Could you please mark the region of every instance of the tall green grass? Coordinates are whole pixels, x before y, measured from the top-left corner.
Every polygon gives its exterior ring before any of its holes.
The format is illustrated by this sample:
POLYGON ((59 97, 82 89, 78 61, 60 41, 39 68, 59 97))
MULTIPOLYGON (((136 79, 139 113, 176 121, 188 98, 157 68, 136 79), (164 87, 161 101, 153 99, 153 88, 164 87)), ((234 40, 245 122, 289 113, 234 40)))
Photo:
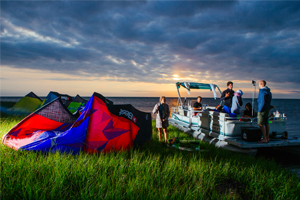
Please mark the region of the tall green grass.
MULTIPOLYGON (((299 199, 300 193, 300 187, 299 178, 279 166, 272 160, 267 160, 234 153, 218 149, 206 143, 201 143, 201 149, 208 149, 208 153, 196 151, 191 152, 183 151, 167 146, 158 141, 157 131, 153 121, 153 136, 151 142, 139 148, 133 148, 128 151, 116 152, 94 155, 89 154, 71 155, 57 153, 45 155, 38 153, 12 150, 2 145, 0 146, 1 160, 1 199, 299 199)), ((23 118, 19 117, 2 117, 0 123, 0 133, 1 137, 23 118)), ((169 137, 176 137, 192 140, 189 136, 179 131, 173 127, 169 127, 169 137)))

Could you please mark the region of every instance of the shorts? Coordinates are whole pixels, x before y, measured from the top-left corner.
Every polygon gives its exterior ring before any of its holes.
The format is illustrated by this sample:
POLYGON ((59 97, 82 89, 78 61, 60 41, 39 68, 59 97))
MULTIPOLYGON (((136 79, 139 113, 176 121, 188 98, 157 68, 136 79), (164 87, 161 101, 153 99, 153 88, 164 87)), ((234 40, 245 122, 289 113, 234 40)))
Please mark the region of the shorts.
POLYGON ((162 128, 166 129, 167 127, 168 129, 169 123, 168 125, 168 120, 166 120, 162 122, 162 128))
POLYGON ((264 110, 266 111, 258 112, 257 119, 257 124, 260 125, 267 125, 269 122, 269 110, 264 110))

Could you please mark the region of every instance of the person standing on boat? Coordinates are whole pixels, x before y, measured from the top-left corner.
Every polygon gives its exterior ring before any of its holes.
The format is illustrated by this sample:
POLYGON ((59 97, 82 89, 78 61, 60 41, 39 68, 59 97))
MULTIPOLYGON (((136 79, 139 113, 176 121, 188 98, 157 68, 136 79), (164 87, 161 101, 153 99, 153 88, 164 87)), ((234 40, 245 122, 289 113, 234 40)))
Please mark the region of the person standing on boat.
POLYGON ((237 116, 240 115, 241 115, 240 108, 243 105, 242 98, 243 93, 242 90, 237 90, 234 94, 233 98, 232 99, 231 113, 235 113, 237 116))
POLYGON ((166 103, 166 99, 165 96, 163 96, 160 98, 160 102, 156 104, 152 112, 154 114, 158 113, 157 114, 156 119, 156 128, 158 128, 159 140, 160 141, 161 141, 162 135, 162 128, 164 132, 164 134, 165 144, 168 140, 168 135, 167 130, 169 123, 168 125, 168 120, 170 113, 169 107, 166 103))
POLYGON ((229 81, 227 83, 227 89, 222 92, 221 99, 219 100, 224 101, 224 106, 227 106, 229 109, 229 111, 232 105, 232 99, 234 95, 234 91, 232 90, 233 88, 233 82, 229 81))
POLYGON ((259 93, 257 101, 258 103, 258 108, 257 123, 259 126, 262 132, 263 136, 263 139, 258 143, 265 143, 269 142, 269 130, 270 130, 268 122, 269 118, 269 114, 270 106, 272 98, 272 94, 270 91, 270 87, 269 89, 266 85, 266 81, 265 80, 261 80, 259 83, 259 93))

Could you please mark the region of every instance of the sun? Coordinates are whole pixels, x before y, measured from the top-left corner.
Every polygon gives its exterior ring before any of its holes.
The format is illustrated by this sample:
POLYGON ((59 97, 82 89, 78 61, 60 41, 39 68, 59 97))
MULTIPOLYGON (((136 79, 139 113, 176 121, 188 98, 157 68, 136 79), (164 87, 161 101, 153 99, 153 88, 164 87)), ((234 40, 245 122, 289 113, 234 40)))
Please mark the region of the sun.
POLYGON ((176 74, 173 75, 173 80, 180 80, 179 76, 176 74))

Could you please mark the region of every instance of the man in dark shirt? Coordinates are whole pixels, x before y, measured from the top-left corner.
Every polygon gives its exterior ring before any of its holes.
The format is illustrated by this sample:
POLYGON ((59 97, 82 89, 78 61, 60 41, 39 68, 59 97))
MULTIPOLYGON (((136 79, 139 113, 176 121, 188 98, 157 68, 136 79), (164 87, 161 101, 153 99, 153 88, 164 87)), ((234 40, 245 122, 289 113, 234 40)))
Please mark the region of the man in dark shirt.
POLYGON ((221 101, 225 100, 223 101, 225 101, 224 104, 226 106, 229 108, 231 108, 232 104, 232 98, 234 95, 234 91, 232 90, 233 86, 233 84, 230 80, 228 83, 227 81, 227 89, 223 91, 221 97, 221 101))
POLYGON ((202 98, 203 97, 199 96, 198 95, 197 100, 193 105, 193 110, 202 110, 202 106, 201 102, 202 98))

